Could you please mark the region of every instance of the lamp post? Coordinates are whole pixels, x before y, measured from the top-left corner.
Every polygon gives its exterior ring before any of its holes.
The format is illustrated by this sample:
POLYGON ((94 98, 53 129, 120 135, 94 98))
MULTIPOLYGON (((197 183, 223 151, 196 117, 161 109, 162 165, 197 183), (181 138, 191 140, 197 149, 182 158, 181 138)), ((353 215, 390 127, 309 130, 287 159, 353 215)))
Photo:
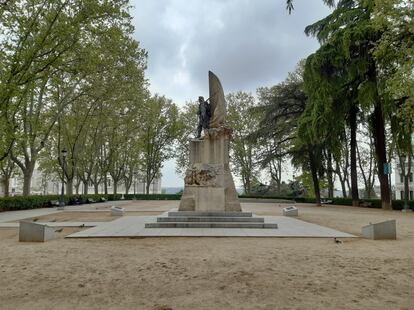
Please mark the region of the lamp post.
POLYGON ((66 161, 67 151, 64 147, 61 152, 62 168, 62 180, 61 193, 58 210, 63 210, 65 205, 64 198, 64 194, 65 176, 65 167, 66 161))
POLYGON ((404 207, 402 210, 402 212, 410 212, 412 211, 409 206, 408 203, 409 194, 408 177, 405 167, 406 155, 401 155, 401 161, 403 166, 404 164, 404 170, 402 166, 401 168, 401 172, 405 171, 404 172, 403 178, 404 184, 404 207))
POLYGON ((133 176, 134 180, 134 196, 133 200, 136 200, 136 182, 137 174, 134 172, 133 176))

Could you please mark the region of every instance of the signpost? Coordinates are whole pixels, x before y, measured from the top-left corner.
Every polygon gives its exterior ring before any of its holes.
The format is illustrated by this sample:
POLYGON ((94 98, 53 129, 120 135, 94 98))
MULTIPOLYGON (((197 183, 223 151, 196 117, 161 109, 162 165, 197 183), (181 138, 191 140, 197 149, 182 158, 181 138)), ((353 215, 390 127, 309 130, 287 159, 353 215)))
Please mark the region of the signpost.
POLYGON ((384 163, 384 168, 383 166, 384 174, 384 175, 388 175, 389 179, 389 184, 390 200, 390 205, 392 209, 392 195, 391 178, 391 162, 387 162, 389 163, 384 163))

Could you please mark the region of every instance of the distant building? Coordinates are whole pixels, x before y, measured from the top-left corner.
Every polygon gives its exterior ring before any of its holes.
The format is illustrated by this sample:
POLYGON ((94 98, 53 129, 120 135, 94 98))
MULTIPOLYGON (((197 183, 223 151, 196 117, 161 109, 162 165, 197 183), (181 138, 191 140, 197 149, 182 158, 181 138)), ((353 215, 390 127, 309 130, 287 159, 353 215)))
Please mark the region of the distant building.
MULTIPOLYGON (((39 195, 60 194, 61 188, 61 182, 59 178, 42 174, 38 169, 34 169, 31 185, 31 195, 39 195)), ((14 177, 10 179, 9 192, 10 196, 22 195, 23 189, 23 181, 21 177, 14 177)), ((129 194, 142 194, 146 192, 146 184, 141 177, 134 182, 133 182, 129 190, 129 194)), ((149 193, 152 194, 161 194, 161 178, 157 178, 150 184, 149 193)), ((113 183, 112 178, 108 177, 107 180, 107 186, 108 194, 113 194, 113 183)), ((124 183, 119 183, 117 187, 117 194, 126 194, 124 183)), ((88 194, 94 194, 95 192, 93 184, 90 181, 88 188, 88 194)), ((105 191, 103 181, 98 187, 98 193, 102 195, 105 191)), ((1 181, 0 186, 0 197, 4 195, 5 192, 3 183, 1 181)), ((80 183, 79 190, 79 194, 83 194, 83 185, 80 183)), ((76 189, 74 185, 73 193, 76 193, 76 189)))
MULTIPOLYGON (((404 199, 404 177, 401 173, 401 167, 399 163, 396 166, 395 173, 394 171, 395 179, 395 191, 396 199, 404 199)), ((414 159, 413 157, 412 162, 411 172, 408 178, 409 180, 409 198, 410 200, 414 200, 414 186, 413 177, 414 163, 414 159)), ((408 168, 408 157, 405 163, 405 169, 407 170, 408 168)))

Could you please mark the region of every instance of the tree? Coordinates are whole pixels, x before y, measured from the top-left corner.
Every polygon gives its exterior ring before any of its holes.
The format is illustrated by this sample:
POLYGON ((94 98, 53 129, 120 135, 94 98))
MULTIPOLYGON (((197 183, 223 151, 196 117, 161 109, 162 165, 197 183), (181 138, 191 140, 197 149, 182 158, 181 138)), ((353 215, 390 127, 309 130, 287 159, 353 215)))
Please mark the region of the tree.
POLYGON ((324 173, 322 162, 323 154, 321 145, 312 143, 306 130, 303 134, 299 127, 306 128, 299 121, 307 106, 308 98, 304 91, 303 78, 303 62, 301 62, 293 73, 290 73, 287 79, 283 82, 269 89, 259 89, 259 106, 255 109, 262 113, 262 118, 259 124, 257 131, 250 136, 251 139, 258 139, 260 144, 269 144, 268 152, 262 152, 261 160, 262 164, 268 163, 275 158, 291 157, 294 166, 302 168, 302 170, 311 172, 317 204, 320 205, 320 196, 319 179, 324 173))
POLYGON ((250 94, 242 92, 228 94, 226 97, 227 107, 227 124, 233 131, 231 143, 231 157, 234 170, 236 174, 241 178, 244 190, 245 193, 249 194, 252 188, 252 184, 259 176, 258 166, 255 160, 257 155, 258 147, 257 143, 248 139, 249 135, 250 135, 257 130, 259 121, 259 115, 252 110, 255 105, 254 97, 250 94))
POLYGON ((381 36, 376 43, 373 54, 375 58, 381 80, 383 81, 383 94, 388 98, 390 106, 387 110, 396 113, 401 121, 400 126, 406 126, 405 130, 409 132, 414 121, 414 75, 413 70, 414 64, 414 60, 412 56, 414 53, 414 3, 411 1, 393 0, 375 0, 375 5, 373 9, 372 20, 373 26, 381 36))
POLYGON ((16 172, 16 167, 17 169, 15 162, 9 158, 9 157, 4 160, 0 162, 0 180, 3 185, 4 191, 4 197, 8 197, 10 193, 10 180, 16 172))
POLYGON ((367 198, 372 198, 375 194, 374 190, 375 178, 375 153, 372 147, 373 143, 372 132, 373 131, 366 127, 370 126, 366 122, 361 124, 364 126, 360 129, 359 133, 362 138, 359 142, 357 146, 358 164, 360 169, 359 173, 362 178, 364 184, 365 190, 365 194, 367 198))
POLYGON ((143 154, 143 171, 146 187, 146 193, 149 194, 150 185, 154 179, 160 175, 163 163, 174 156, 174 145, 179 137, 182 136, 182 130, 183 126, 178 116, 178 109, 172 101, 162 96, 155 95, 145 101, 141 114, 140 122, 141 134, 141 147, 143 154))
MULTIPOLYGON (((386 107, 386 102, 380 94, 381 87, 377 64, 372 52, 380 36, 373 26, 372 21, 374 3, 370 1, 357 1, 343 0, 338 2, 332 14, 307 28, 305 33, 316 36, 323 45, 315 55, 319 55, 318 61, 313 60, 314 68, 320 68, 312 72, 319 71, 320 81, 329 82, 329 78, 343 80, 338 86, 332 85, 333 92, 327 87, 322 93, 326 99, 335 100, 339 87, 350 94, 349 98, 354 101, 350 108, 349 120, 352 128, 355 124, 355 118, 352 110, 356 99, 358 103, 358 107, 370 114, 370 118, 377 160, 377 170, 380 183, 382 204, 383 209, 390 209, 390 191, 387 177, 382 170, 387 162, 385 132, 385 120, 384 115, 386 107), (322 54, 329 55, 326 59, 322 58, 322 54)), ((351 134, 351 147, 356 146, 355 134, 351 134)), ((315 83, 317 74, 304 79, 315 83)), ((356 166, 353 170, 352 183, 356 184, 356 166)), ((323 119, 329 114, 314 117, 315 121, 323 119)), ((356 158, 351 150, 351 162, 356 158)), ((321 99, 318 106, 324 106, 321 99)), ((353 185, 353 193, 358 192, 353 185)), ((313 87, 314 95, 317 87, 313 87)), ((313 127, 326 128, 317 125, 313 127)))
MULTIPOLYGON (((305 90, 309 98, 309 103, 302 118, 309 118, 306 122, 310 137, 314 142, 323 141, 327 149, 327 156, 329 167, 328 171, 330 187, 332 188, 331 171, 333 170, 330 158, 333 156, 337 158, 341 155, 341 143, 349 143, 349 154, 347 149, 346 155, 350 155, 351 194, 354 207, 359 205, 357 169, 357 159, 356 155, 357 143, 356 137, 357 131, 357 122, 359 111, 354 90, 355 85, 349 84, 345 70, 353 64, 339 53, 335 42, 330 42, 324 44, 318 51, 308 57, 306 64, 304 77, 305 83, 305 90), (344 135, 346 126, 349 130, 349 140, 347 140, 348 135, 344 135)), ((308 31, 314 28, 307 28, 308 31)))
MULTIPOLYGON (((30 194, 30 182, 39 154, 45 146, 56 124, 62 129, 62 118, 74 101, 79 100, 93 89, 92 76, 102 76, 102 61, 109 63, 108 59, 115 59, 117 42, 125 42, 125 35, 132 32, 128 10, 127 1, 120 1, 113 5, 96 1, 46 1, 35 0, 9 2, 4 6, 1 30, 6 35, 2 37, 5 48, 0 53, 2 76, 0 80, 0 115, 4 129, 1 134, 1 139, 8 147, 4 153, 11 152, 11 157, 22 170, 24 178, 24 195, 30 194), (112 43, 110 52, 106 54, 106 59, 102 60, 102 42, 112 43)), ((131 40, 135 55, 143 55, 136 42, 131 40)), ((70 173, 66 172, 68 183, 75 178, 75 169, 70 173)), ((124 60, 130 65, 129 55, 124 54, 124 60)), ((128 71, 132 70, 138 66, 130 66, 128 71)), ((69 194, 72 187, 68 184, 69 194)), ((60 147, 54 149, 59 153, 60 147)), ((70 153, 70 161, 74 158, 70 153)), ((62 145, 59 140, 58 146, 62 145)))
POLYGON ((181 110, 179 114, 180 122, 182 126, 181 130, 181 134, 177 140, 177 146, 175 150, 176 166, 176 172, 184 177, 186 171, 189 167, 189 157, 190 153, 189 146, 189 141, 191 138, 195 138, 197 129, 198 121, 198 102, 186 102, 185 106, 181 110))
MULTIPOLYGON (((4 126, 1 137, 7 147, 2 150, 2 157, 10 151, 15 139, 16 123, 20 107, 27 99, 27 92, 32 90, 38 79, 45 80, 47 76, 51 77, 74 60, 67 56, 72 52, 76 45, 85 37, 81 34, 89 33, 90 36, 107 20, 113 19, 119 21, 119 16, 125 13, 126 1, 121 1, 114 5, 109 5, 95 1, 48 1, 36 0, 28 1, 19 0, 5 2, 1 8, 0 37, 2 48, 0 52, 0 114, 1 122, 4 126)), ((30 170, 29 166, 26 170, 30 170)))
POLYGON ((84 193, 87 193, 88 183, 92 182, 97 194, 99 185, 103 179, 105 186, 107 174, 111 174, 115 181, 115 191, 118 182, 123 178, 123 167, 124 151, 129 140, 121 136, 127 133, 131 135, 138 132, 136 120, 142 102, 147 94, 147 83, 144 77, 147 54, 132 37, 133 28, 130 23, 130 17, 124 2, 120 2, 119 5, 98 8, 102 14, 88 30, 79 34, 79 41, 67 54, 67 65, 60 67, 50 84, 50 100, 53 105, 62 107, 57 119, 57 125, 48 144, 48 148, 53 152, 54 156, 43 156, 42 161, 54 161, 58 158, 60 168, 53 163, 41 163, 41 167, 53 168, 58 175, 64 167, 64 177, 68 194, 72 193, 74 181, 77 192, 81 181, 84 186, 84 193), (68 152, 67 160, 64 166, 59 155, 64 147, 68 152), (62 98, 68 98, 66 106, 58 103, 62 98))

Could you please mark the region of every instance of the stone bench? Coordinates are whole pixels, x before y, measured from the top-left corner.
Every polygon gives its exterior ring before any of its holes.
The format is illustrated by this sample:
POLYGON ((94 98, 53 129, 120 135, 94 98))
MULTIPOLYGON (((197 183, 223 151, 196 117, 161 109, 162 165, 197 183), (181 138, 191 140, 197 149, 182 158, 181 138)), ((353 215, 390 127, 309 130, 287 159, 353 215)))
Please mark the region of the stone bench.
POLYGON ((57 200, 50 200, 49 202, 49 206, 52 207, 58 207, 59 205, 59 201, 57 200))
POLYGON ((19 242, 42 242, 50 240, 56 238, 55 228, 42 224, 29 221, 20 221, 19 230, 19 242))
POLYGON ((361 201, 359 204, 360 208, 361 207, 371 208, 372 207, 372 203, 370 202, 365 201, 361 201))
POLYGON ((283 208, 283 215, 286 216, 298 216, 298 209, 294 206, 291 206, 283 208))
POLYGON ((329 199, 322 199, 321 202, 321 204, 333 204, 333 201, 329 199))
POLYGON ((116 206, 112 206, 110 210, 111 210, 111 216, 123 216, 125 213, 125 208, 120 207, 116 206))
POLYGON ((394 220, 388 220, 390 221, 379 222, 381 223, 370 224, 366 226, 362 227, 362 236, 365 238, 375 240, 379 240, 388 239, 395 240, 396 238, 396 221, 394 220))

